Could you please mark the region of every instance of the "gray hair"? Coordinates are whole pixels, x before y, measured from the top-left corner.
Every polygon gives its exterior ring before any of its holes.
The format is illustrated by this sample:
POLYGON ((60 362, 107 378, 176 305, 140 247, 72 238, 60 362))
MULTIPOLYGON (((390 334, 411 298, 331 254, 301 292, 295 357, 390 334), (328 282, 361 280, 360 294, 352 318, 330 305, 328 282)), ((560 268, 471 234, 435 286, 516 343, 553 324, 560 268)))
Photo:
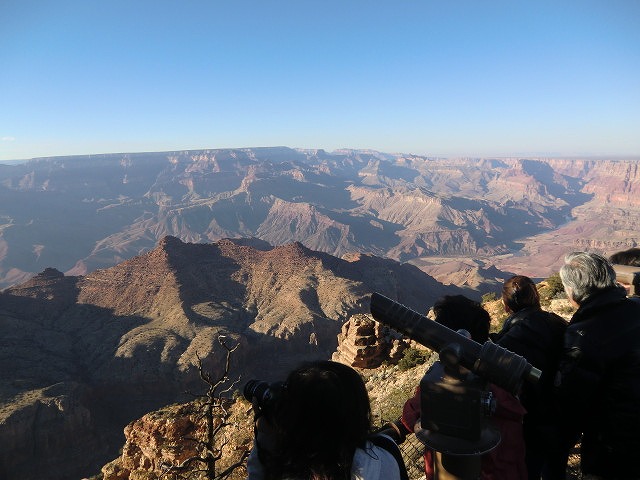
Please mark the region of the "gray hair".
POLYGON ((603 257, 597 254, 584 252, 572 252, 565 257, 565 263, 560 270, 559 274, 565 290, 570 289, 571 296, 574 301, 579 304, 583 303, 586 299, 594 293, 601 290, 616 286, 616 274, 609 262, 603 257))

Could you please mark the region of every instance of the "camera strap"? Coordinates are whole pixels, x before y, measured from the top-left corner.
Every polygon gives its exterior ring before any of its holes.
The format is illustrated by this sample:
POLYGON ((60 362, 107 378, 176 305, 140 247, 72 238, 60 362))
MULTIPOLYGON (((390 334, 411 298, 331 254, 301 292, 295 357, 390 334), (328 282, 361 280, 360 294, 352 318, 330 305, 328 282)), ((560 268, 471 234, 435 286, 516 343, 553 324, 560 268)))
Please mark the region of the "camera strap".
POLYGON ((385 435, 373 435, 368 438, 373 444, 385 450, 391 454, 395 459, 399 467, 400 475, 401 480, 408 480, 408 475, 404 461, 400 450, 397 444, 389 437, 385 435))

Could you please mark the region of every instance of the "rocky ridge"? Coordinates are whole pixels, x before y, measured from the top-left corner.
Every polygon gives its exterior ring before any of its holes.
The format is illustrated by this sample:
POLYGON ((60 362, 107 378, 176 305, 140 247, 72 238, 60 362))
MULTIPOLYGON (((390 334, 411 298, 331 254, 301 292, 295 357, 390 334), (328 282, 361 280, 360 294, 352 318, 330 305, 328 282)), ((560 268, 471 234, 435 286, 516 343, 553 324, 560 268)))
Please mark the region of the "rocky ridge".
POLYGON ((122 428, 132 420, 160 406, 187 399, 184 392, 200 386, 197 359, 215 376, 223 366, 225 352, 217 341, 221 336, 239 346, 234 372, 244 378, 276 379, 302 359, 330 358, 337 345, 337 337, 345 321, 355 314, 367 312, 369 294, 376 291, 421 311, 446 291, 451 291, 413 266, 367 255, 353 255, 345 260, 309 249, 298 242, 274 248, 256 240, 222 240, 209 244, 187 244, 174 237, 164 237, 152 251, 85 276, 68 276, 49 268, 28 281, 0 292, 0 379, 0 444, 12 446, 0 451, 0 477, 4 479, 73 478, 89 473, 110 458, 122 443, 122 428))

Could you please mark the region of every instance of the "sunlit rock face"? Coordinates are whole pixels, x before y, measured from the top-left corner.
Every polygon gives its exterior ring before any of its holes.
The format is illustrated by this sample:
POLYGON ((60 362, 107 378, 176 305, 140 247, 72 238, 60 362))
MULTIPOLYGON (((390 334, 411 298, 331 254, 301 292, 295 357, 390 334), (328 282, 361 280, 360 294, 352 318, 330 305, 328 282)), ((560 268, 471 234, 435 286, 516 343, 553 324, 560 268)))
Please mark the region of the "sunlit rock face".
POLYGON ((398 362, 408 344, 382 324, 376 321, 369 315, 357 314, 344 323, 338 338, 338 344, 337 349, 332 356, 333 360, 356 368, 365 369, 377 368, 384 362, 393 363, 398 362))

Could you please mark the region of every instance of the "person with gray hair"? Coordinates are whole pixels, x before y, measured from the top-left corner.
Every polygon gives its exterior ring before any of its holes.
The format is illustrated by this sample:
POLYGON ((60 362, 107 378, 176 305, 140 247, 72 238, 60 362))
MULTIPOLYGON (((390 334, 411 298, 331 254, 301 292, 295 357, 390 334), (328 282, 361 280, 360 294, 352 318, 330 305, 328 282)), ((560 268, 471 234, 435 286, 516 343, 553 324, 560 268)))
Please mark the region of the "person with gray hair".
POLYGON ((599 255, 585 252, 575 252, 568 254, 565 258, 565 264, 560 270, 559 274, 568 297, 570 301, 577 307, 593 293, 615 287, 616 285, 616 276, 612 266, 605 258, 599 255))
POLYGON ((562 413, 569 429, 577 435, 582 434, 581 449, 581 468, 584 474, 596 479, 640 479, 640 463, 636 458, 640 449, 640 305, 628 299, 624 288, 617 284, 615 273, 610 263, 600 255, 584 252, 574 252, 566 256, 565 263, 560 270, 560 277, 570 302, 577 308, 565 332, 563 352, 556 381, 562 413))

